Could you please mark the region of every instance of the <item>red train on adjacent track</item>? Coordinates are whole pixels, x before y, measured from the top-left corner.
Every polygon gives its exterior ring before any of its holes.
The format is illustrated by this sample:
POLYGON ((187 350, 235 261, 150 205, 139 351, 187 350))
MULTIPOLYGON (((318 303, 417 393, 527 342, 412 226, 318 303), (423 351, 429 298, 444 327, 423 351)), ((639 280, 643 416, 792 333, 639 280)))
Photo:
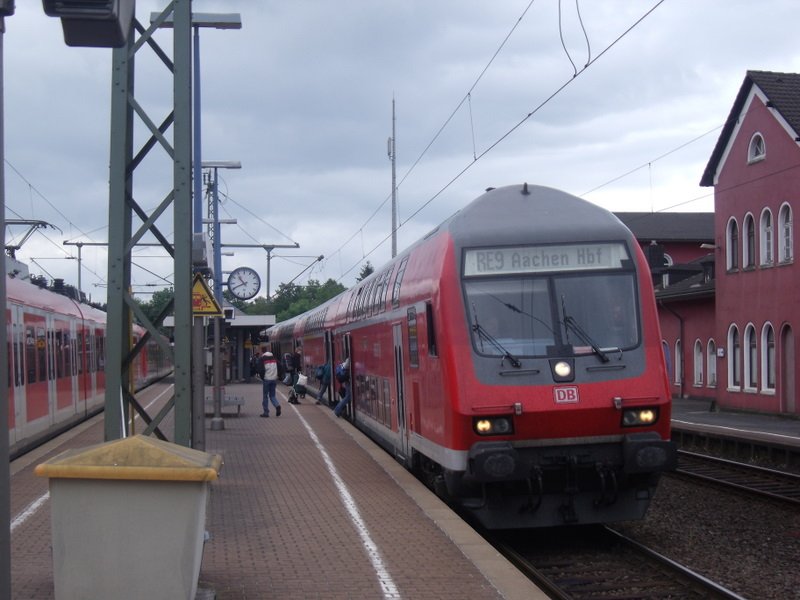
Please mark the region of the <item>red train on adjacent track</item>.
MULTIPOLYGON (((8 404, 10 455, 12 459, 32 447, 102 410, 105 400, 105 359, 106 313, 69 297, 39 287, 21 279, 8 277, 6 313, 8 348, 8 371, 9 375, 8 404)), ((137 358, 132 373, 137 388, 172 371, 172 363, 153 340, 137 358)), ((143 329, 137 327, 137 336, 143 334, 143 329)))
POLYGON ((488 528, 515 528, 594 523, 641 518, 649 505, 661 472, 674 468, 677 453, 670 439, 670 398, 652 285, 646 260, 631 232, 612 213, 561 191, 524 184, 489 190, 383 267, 326 304, 272 328, 268 343, 277 357, 302 347, 303 368, 311 381, 318 365, 350 359, 352 402, 346 417, 429 483, 445 500, 465 508, 488 528))

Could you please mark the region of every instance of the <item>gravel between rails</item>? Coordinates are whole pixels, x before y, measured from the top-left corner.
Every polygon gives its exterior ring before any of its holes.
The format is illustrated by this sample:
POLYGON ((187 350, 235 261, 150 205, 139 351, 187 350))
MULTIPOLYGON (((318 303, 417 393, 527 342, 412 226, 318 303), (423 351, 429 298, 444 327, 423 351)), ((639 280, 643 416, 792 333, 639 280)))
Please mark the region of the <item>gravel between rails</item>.
POLYGON ((795 508, 700 484, 684 481, 672 476, 664 476, 645 518, 641 521, 611 524, 613 528, 746 598, 754 600, 800 600, 800 512, 795 508))

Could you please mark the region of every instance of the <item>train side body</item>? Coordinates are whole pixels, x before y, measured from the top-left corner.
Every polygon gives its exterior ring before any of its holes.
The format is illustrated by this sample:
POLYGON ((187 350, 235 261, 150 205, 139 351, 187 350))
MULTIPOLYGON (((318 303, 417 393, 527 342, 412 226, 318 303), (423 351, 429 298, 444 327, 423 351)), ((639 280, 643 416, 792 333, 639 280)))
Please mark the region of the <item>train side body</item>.
POLYGON ((661 472, 674 466, 675 448, 669 440, 670 402, 653 293, 647 264, 632 234, 608 211, 557 190, 531 186, 508 186, 483 195, 384 267, 317 313, 314 331, 306 331, 307 316, 295 318, 288 341, 305 345, 307 366, 351 356, 353 389, 352 421, 422 476, 443 497, 470 510, 484 525, 494 528, 542 527, 563 524, 605 522, 643 517, 661 472))
MULTIPOLYGON (((106 312, 21 280, 8 277, 7 282, 6 322, 7 326, 9 387, 8 396, 9 442, 12 457, 41 442, 56 433, 100 411, 105 403, 105 360, 106 312)), ((132 365, 134 382, 137 388, 172 371, 172 362, 154 342, 148 344, 132 365)), ((137 338, 144 333, 140 328, 135 328, 137 338)))

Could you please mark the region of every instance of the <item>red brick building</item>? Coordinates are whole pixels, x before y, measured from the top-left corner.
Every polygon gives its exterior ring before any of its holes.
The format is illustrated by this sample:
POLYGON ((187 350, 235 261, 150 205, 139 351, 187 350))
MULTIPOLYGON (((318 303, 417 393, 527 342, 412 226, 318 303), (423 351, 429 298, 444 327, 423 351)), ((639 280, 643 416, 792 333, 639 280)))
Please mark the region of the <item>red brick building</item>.
POLYGON ((717 401, 720 406, 774 413, 798 414, 796 375, 799 367, 794 331, 800 322, 800 273, 794 261, 793 215, 800 204, 800 74, 748 71, 701 180, 701 185, 715 187, 716 302, 715 307, 715 336, 719 355, 717 401))

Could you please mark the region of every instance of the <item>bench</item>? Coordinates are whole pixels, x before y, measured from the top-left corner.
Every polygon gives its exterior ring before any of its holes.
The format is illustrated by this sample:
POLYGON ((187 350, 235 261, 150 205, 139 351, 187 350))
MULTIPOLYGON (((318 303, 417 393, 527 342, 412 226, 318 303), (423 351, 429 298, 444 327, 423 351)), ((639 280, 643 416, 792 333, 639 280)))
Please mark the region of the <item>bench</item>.
MULTIPOLYGON (((236 407, 236 415, 239 416, 241 412, 241 407, 245 404, 245 400, 243 396, 236 396, 227 394, 223 394, 221 401, 221 413, 226 413, 225 408, 236 407)), ((205 395, 205 414, 208 416, 213 416, 214 412, 214 400, 213 395, 205 395)))

